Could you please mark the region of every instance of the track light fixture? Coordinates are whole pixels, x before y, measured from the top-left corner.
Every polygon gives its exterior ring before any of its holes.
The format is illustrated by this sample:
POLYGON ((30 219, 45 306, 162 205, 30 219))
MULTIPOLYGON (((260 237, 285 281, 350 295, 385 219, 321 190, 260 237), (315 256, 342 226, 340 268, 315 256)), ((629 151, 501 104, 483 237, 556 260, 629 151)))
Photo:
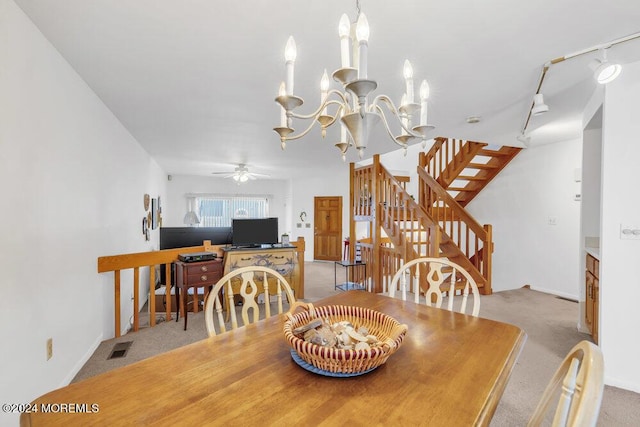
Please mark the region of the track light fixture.
POLYGON ((543 65, 541 73, 535 93, 533 102, 530 107, 520 134, 517 138, 521 143, 526 134, 532 116, 536 116, 549 110, 548 106, 544 103, 542 95, 540 91, 547 72, 551 66, 565 61, 569 59, 599 51, 601 55, 601 59, 596 59, 588 65, 594 70, 594 77, 598 83, 605 84, 610 82, 617 78, 622 69, 621 65, 616 63, 612 63, 607 60, 606 51, 610 48, 619 44, 638 39, 640 39, 640 32, 635 33, 600 45, 590 47, 561 57, 555 58, 547 62, 543 65))

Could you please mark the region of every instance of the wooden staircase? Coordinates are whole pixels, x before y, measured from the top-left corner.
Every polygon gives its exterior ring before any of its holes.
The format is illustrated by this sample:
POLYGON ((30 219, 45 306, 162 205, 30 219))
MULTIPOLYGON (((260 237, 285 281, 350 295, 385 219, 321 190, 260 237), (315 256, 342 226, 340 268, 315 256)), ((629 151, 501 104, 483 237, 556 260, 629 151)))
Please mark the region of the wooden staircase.
MULTIPOLYGON (((429 152, 420 154, 418 170, 419 182, 419 200, 415 200, 406 191, 406 180, 393 177, 380 163, 379 156, 375 154, 373 164, 357 169, 351 164, 351 197, 350 240, 356 241, 355 223, 360 220, 369 222, 370 239, 359 240, 363 261, 372 266, 367 273, 373 292, 385 292, 392 277, 402 264, 418 257, 444 257, 462 266, 474 277, 481 293, 491 295, 491 261, 493 249, 491 225, 480 225, 464 208, 506 165, 521 149, 510 147, 502 147, 497 150, 489 149, 487 143, 437 138, 429 152)), ((351 257, 355 248, 351 245, 351 257)))
POLYGON ((503 146, 496 150, 487 148, 490 144, 479 142, 451 139, 438 137, 428 153, 420 153, 419 165, 440 184, 443 188, 451 193, 459 204, 464 207, 479 194, 519 152, 521 148, 503 146))

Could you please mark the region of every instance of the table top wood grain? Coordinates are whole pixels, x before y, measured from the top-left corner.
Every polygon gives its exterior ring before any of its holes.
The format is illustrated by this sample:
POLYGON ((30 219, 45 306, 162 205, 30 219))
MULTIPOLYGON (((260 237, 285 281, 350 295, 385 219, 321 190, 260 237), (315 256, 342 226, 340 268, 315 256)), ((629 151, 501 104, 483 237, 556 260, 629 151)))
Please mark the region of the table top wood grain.
POLYGON ((317 301, 314 305, 351 305, 368 307, 385 313, 408 325, 408 333, 401 348, 383 365, 364 375, 348 378, 327 377, 306 371, 293 361, 282 331, 284 316, 278 316, 220 335, 203 340, 50 392, 33 401, 38 404, 98 404, 99 411, 92 413, 34 413, 20 417, 22 425, 40 426, 67 425, 320 425, 346 424, 423 425, 488 425, 526 339, 524 332, 516 326, 485 319, 472 317, 361 291, 350 291, 317 301))

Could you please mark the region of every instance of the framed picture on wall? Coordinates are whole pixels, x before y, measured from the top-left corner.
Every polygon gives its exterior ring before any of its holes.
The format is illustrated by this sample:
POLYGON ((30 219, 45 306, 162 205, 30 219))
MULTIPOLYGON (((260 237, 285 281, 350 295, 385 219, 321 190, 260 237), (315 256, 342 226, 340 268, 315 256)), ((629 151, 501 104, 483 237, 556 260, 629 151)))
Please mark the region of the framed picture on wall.
POLYGON ((152 198, 151 202, 151 206, 152 224, 151 228, 155 230, 157 228, 158 224, 158 207, 157 200, 156 198, 152 198))

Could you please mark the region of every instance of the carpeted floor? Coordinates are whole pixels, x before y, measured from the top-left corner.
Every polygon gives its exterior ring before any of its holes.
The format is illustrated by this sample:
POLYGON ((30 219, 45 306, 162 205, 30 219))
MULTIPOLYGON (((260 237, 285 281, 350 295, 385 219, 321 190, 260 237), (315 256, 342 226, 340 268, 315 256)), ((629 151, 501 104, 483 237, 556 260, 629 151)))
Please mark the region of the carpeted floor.
MULTIPOLYGON (((481 297, 480 316, 517 325, 527 333, 527 341, 515 367, 500 404, 492 421, 491 426, 525 426, 549 380, 565 355, 577 342, 590 337, 577 331, 578 304, 550 295, 523 288, 481 297)), ((103 342, 75 378, 74 382, 107 371, 207 337, 202 312, 189 315, 188 331, 183 331, 183 322, 162 322, 154 328, 144 328, 137 332, 103 342), (115 344, 132 340, 131 346, 124 358, 107 360, 115 344)), ((640 394, 612 387, 606 386, 597 426, 640 426, 640 394)), ((330 262, 305 263, 305 300, 314 301, 341 291, 334 290, 334 264, 330 262)), ((148 313, 142 312, 140 321, 148 324, 148 313)), ((164 314, 156 316, 158 320, 164 320, 164 314)), ((338 281, 343 272, 338 270, 338 281)))

